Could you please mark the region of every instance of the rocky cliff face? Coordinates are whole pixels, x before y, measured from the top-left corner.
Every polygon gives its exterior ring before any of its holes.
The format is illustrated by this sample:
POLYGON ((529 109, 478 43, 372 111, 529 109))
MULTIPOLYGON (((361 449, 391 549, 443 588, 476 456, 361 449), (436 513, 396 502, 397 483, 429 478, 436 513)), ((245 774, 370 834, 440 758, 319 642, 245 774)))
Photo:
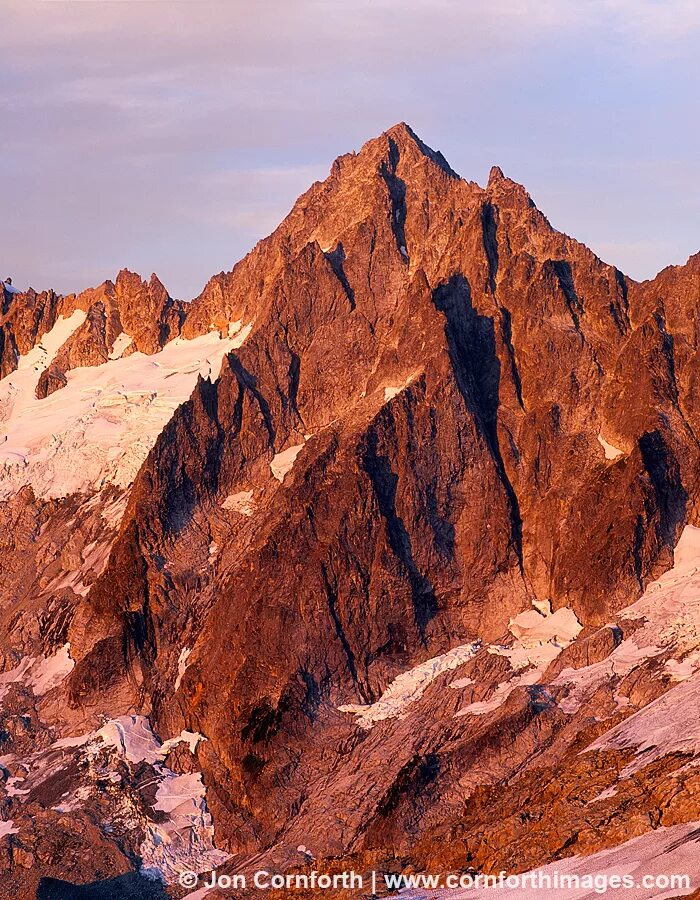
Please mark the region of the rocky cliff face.
POLYGON ((79 296, 6 294, 0 348, 4 389, 3 582, 4 717, 24 709, 25 733, 6 725, 5 754, 8 879, 29 898, 42 875, 84 882, 144 869, 175 881, 178 867, 197 867, 191 836, 198 835, 201 872, 225 852, 229 867, 245 868, 252 858, 280 868, 341 865, 520 871, 567 855, 591 853, 651 829, 698 820, 696 770, 686 765, 700 749, 694 727, 681 727, 700 663, 696 610, 698 410, 696 385, 700 258, 639 285, 551 226, 523 189, 494 168, 485 188, 462 179, 403 124, 334 163, 329 178, 304 194, 276 231, 188 305, 172 301, 154 275, 148 284, 129 273, 79 296), (162 817, 172 779, 187 778, 193 821, 162 817), (89 412, 69 413, 89 382, 100 385, 89 412), (658 730, 659 706, 684 737, 671 743, 658 730), (74 853, 57 860, 51 835, 59 825, 74 853), (158 827, 178 836, 167 859, 156 851, 158 827), (147 775, 159 785, 155 798, 141 787, 147 775), (655 750, 640 762, 635 752, 647 742, 655 750), (68 470, 83 459, 81 479, 68 470))
POLYGON ((11 290, 3 283, 3 304, 0 319, 0 374, 4 377, 15 371, 21 357, 40 344, 41 340, 61 318, 67 318, 77 311, 86 312, 86 320, 78 331, 72 333, 42 373, 35 389, 39 400, 66 385, 65 373, 73 368, 98 365, 127 352, 157 353, 171 339, 178 336, 185 314, 185 307, 181 302, 172 300, 157 277, 153 274, 149 282, 142 282, 139 276, 123 269, 114 283, 107 281, 98 288, 88 290, 77 296, 59 297, 51 291, 38 294, 31 289, 26 292, 11 290))

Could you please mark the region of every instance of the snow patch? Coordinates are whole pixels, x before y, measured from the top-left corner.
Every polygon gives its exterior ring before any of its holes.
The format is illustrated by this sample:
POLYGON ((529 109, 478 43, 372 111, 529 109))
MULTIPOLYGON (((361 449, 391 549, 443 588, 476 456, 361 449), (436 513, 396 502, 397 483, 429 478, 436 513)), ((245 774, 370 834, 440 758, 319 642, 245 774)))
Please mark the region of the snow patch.
POLYGON ((27 779, 17 776, 8 779, 5 785, 5 789, 8 796, 13 797, 20 797, 30 793, 30 789, 20 789, 16 785, 24 783, 27 779))
POLYGON ((35 696, 40 697, 47 693, 62 682, 73 669, 76 662, 70 657, 70 643, 66 643, 57 653, 50 657, 41 659, 32 669, 28 682, 32 687, 35 696))
POLYGON ((281 452, 275 455, 270 465, 273 476, 281 483, 292 468, 297 457, 305 445, 301 444, 292 446, 281 452))
POLYGON ((625 454, 624 451, 607 442, 602 436, 602 434, 598 434, 598 441, 604 450, 605 458, 608 460, 613 460, 625 454))
POLYGON ((198 889, 191 893, 189 893, 182 898, 182 900, 203 900, 210 895, 213 888, 205 887, 198 889))
POLYGON ((240 348, 247 339, 252 330, 253 324, 251 323, 244 325, 240 322, 229 323, 228 335, 232 342, 231 350, 240 348))
POLYGON ((73 812, 81 808, 85 801, 88 800, 92 792, 91 786, 85 785, 72 792, 68 791, 62 795, 61 802, 51 808, 60 813, 68 813, 73 812))
MULTIPOLYGON (((384 387, 384 403, 388 402, 398 395, 414 381, 421 372, 418 370, 409 375, 402 384, 388 385, 384 387)), ((365 392, 361 395, 364 396, 365 392)))
POLYGON ((222 503, 222 508, 234 511, 246 517, 253 517, 255 510, 255 504, 253 500, 253 490, 241 491, 233 495, 229 495, 222 503))
POLYGON ((120 359, 123 355, 127 348, 131 345, 133 340, 132 337, 125 332, 121 332, 117 337, 114 342, 112 349, 109 354, 109 359, 112 360, 120 359))
POLYGON ((548 616, 552 614, 551 603, 550 599, 532 599, 532 606, 544 616, 548 616))
POLYGON ((178 736, 168 739, 161 745, 160 752, 164 759, 171 751, 176 746, 181 743, 187 744, 190 753, 194 754, 197 746, 201 741, 206 740, 200 733, 183 730, 178 736))
POLYGON ((38 380, 33 374, 42 371, 53 361, 61 347, 86 320, 86 313, 81 310, 75 310, 68 318, 59 317, 53 326, 26 355, 21 356, 16 371, 10 375, 10 380, 14 376, 20 377, 20 373, 28 373, 34 389, 38 380))
POLYGON ((665 672, 669 674, 673 681, 684 681, 692 677, 700 668, 700 652, 694 652, 681 661, 674 659, 667 660, 665 667, 665 672))
POLYGON ((562 648, 569 645, 578 635, 583 628, 573 611, 565 606, 551 614, 545 613, 538 609, 526 610, 510 620, 509 629, 518 640, 521 647, 527 648, 540 647, 547 643, 551 643, 562 648))
POLYGON ((191 653, 191 648, 187 647, 183 647, 179 655, 177 667, 177 675, 174 686, 175 693, 179 688, 180 684, 188 665, 188 659, 191 653))
POLYGON ((57 498, 76 492, 88 492, 109 483, 122 487, 129 486, 161 431, 177 407, 189 398, 198 378, 216 376, 224 355, 242 344, 253 326, 242 327, 233 337, 223 341, 216 332, 190 340, 176 338, 151 357, 138 352, 94 367, 75 368, 67 373, 67 386, 39 401, 34 393, 39 376, 65 341, 85 319, 83 311, 77 311, 68 319, 59 319, 53 329, 19 363, 18 369, 0 381, 0 499, 5 499, 29 483, 40 498, 57 498))
POLYGON ((396 677, 386 689, 379 700, 370 705, 350 704, 338 707, 339 711, 355 714, 358 718, 357 724, 366 729, 370 729, 376 722, 395 717, 403 717, 408 707, 419 699, 430 684, 442 673, 456 668, 474 657, 480 646, 479 641, 457 647, 443 654, 425 661, 412 669, 396 677))
POLYGON ((23 657, 17 666, 10 670, 0 673, 0 701, 4 698, 9 691, 11 684, 23 681, 24 678, 36 661, 35 657, 23 657))
MULTIPOLYGON (((128 501, 129 493, 125 491, 111 501, 101 506, 100 510, 100 514, 104 522, 112 528, 117 529, 123 517, 128 501)), ((99 494, 87 503, 92 503, 100 500, 99 494)))
POLYGON ((493 712, 503 705, 510 695, 517 687, 533 685, 538 682, 546 666, 536 666, 527 670, 523 674, 512 677, 509 681, 500 682, 496 687, 492 695, 486 700, 476 701, 461 709, 455 714, 455 718, 467 715, 474 715, 478 716, 493 712))
POLYGON ((86 596, 95 580, 105 569, 116 535, 112 535, 108 540, 92 542, 84 547, 81 553, 81 564, 79 568, 64 572, 51 581, 50 588, 56 591, 69 587, 73 592, 81 596, 86 596))
POLYGON ((462 678, 451 681, 449 686, 454 689, 463 689, 475 683, 474 679, 467 676, 462 678))
POLYGON ((66 643, 57 653, 50 657, 23 657, 17 666, 12 669, 0 674, 0 701, 5 697, 13 683, 23 683, 31 687, 36 697, 41 697, 60 684, 75 666, 75 662, 70 656, 70 644, 66 643))
POLYGON ((119 717, 108 722, 94 734, 94 738, 102 741, 104 745, 113 747, 131 763, 145 762, 153 764, 161 760, 163 755, 160 743, 152 731, 147 717, 136 715, 119 717))
POLYGON ((12 819, 4 821, 0 821, 0 837, 12 834, 18 833, 19 829, 13 827, 13 821, 12 819))
POLYGON ((600 793, 594 798, 592 800, 588 801, 586 805, 589 806, 595 803, 612 797, 617 795, 617 790, 615 786, 611 786, 600 793))

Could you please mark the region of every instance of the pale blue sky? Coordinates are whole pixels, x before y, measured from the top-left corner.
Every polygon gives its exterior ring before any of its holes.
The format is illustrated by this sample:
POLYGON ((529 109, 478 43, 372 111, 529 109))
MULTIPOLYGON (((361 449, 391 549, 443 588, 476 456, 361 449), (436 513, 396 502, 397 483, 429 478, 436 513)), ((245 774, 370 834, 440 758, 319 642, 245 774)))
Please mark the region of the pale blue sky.
POLYGON ((11 274, 18 286, 77 291, 113 276, 124 265, 147 275, 155 270, 175 297, 195 297, 211 274, 228 269, 261 237, 271 231, 310 181, 325 177, 335 156, 353 149, 396 122, 404 119, 464 177, 484 183, 492 163, 523 184, 555 226, 580 239, 635 278, 644 278, 700 249, 700 2, 696 0, 297 0, 153 0, 149 2, 0 0, 0 275, 11 274))

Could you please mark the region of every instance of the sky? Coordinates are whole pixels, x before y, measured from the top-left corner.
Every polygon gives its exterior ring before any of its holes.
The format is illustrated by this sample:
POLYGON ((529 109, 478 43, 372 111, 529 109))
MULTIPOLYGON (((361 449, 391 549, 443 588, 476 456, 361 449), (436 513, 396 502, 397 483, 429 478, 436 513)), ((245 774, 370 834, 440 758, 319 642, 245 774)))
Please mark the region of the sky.
POLYGON ((644 279, 700 250, 700 2, 693 0, 174 0, 0 0, 0 274, 20 287, 74 292, 99 283, 127 267, 146 277, 155 270, 174 298, 189 299, 198 294, 211 274, 227 270, 278 223, 312 181, 326 177, 333 160, 403 119, 463 176, 483 184, 493 163, 524 185, 554 226, 581 240, 635 279, 644 279))

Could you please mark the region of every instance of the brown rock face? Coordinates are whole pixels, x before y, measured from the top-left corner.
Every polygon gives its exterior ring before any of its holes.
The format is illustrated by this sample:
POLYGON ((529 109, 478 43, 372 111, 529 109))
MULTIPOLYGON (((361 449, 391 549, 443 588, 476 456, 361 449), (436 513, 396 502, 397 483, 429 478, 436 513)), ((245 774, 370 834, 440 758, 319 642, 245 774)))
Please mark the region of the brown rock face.
MULTIPOLYGON (((76 666, 44 706, 54 728, 129 711, 149 715, 159 735, 201 732, 197 753, 219 844, 233 854, 237 866, 255 853, 277 865, 290 865, 292 849, 304 843, 319 860, 336 856, 363 865, 395 859, 426 867, 528 868, 569 853, 594 851, 656 825, 700 818, 693 777, 676 764, 645 770, 591 811, 586 805, 614 783, 630 756, 610 751, 591 764, 579 752, 625 715, 645 707, 671 687, 661 658, 606 675, 574 712, 560 673, 603 665, 635 629, 618 615, 670 564, 682 528, 697 523, 697 326, 700 307, 700 256, 637 285, 582 245, 553 229, 525 191, 494 167, 486 188, 462 179, 403 124, 335 162, 328 179, 309 188, 276 231, 229 272, 217 275, 188 307, 171 300, 155 276, 147 283, 127 272, 70 302, 88 315, 40 378, 38 396, 51 394, 74 366, 103 364, 123 331, 143 353, 154 353, 173 337, 248 331, 242 346, 225 356, 216 380, 201 380, 158 438, 133 485, 106 566, 63 598, 63 632, 76 666), (511 619, 546 602, 559 617, 577 617, 576 634, 543 641, 552 657, 515 665, 507 653, 521 651, 511 619), (374 704, 403 697, 401 710, 379 715, 367 726, 339 706, 374 704), (689 793, 685 804, 658 797, 680 779, 689 793), (437 667, 430 677, 419 667, 429 659, 437 667)), ((8 554, 14 559, 72 513, 70 497, 50 508, 28 496, 10 501, 5 515, 27 534, 8 554)), ((5 315, 6 371, 26 334, 46 329, 58 301, 15 294, 5 315)), ((74 552, 83 560, 94 520, 86 518, 74 552)), ((192 761, 179 749, 172 765, 189 773, 192 761)), ((58 593, 48 584, 47 610, 58 593)))
POLYGON ((117 338, 123 334, 131 339, 122 352, 127 354, 137 351, 150 355, 156 353, 170 340, 179 335, 185 316, 185 305, 171 298, 155 273, 147 283, 134 273, 122 269, 114 283, 107 281, 97 289, 90 289, 77 296, 60 297, 51 291, 38 294, 31 289, 25 293, 9 294, 3 285, 3 304, 0 319, 0 377, 4 377, 16 369, 20 356, 31 350, 56 323, 60 316, 67 317, 76 310, 86 311, 86 321, 69 337, 56 356, 42 373, 36 388, 36 395, 40 400, 66 385, 66 372, 74 368, 98 365, 107 361, 117 338))
POLYGON ((124 331, 132 337, 134 348, 142 353, 153 354, 171 339, 178 336, 184 319, 184 308, 183 304, 170 298, 165 288, 154 273, 148 282, 142 281, 139 275, 122 269, 109 293, 113 295, 113 303, 124 331))
POLYGON ((40 376, 36 390, 36 395, 40 400, 67 384, 65 373, 71 369, 83 366, 98 365, 107 361, 109 354, 108 348, 107 319, 104 303, 98 302, 89 307, 85 321, 62 346, 57 355, 40 376))
POLYGON ((31 289, 25 293, 8 293, 3 285, 2 293, 3 301, 0 319, 0 377, 4 377, 16 369, 19 355, 26 353, 34 346, 38 339, 52 327, 60 313, 63 299, 51 291, 38 294, 31 289))

